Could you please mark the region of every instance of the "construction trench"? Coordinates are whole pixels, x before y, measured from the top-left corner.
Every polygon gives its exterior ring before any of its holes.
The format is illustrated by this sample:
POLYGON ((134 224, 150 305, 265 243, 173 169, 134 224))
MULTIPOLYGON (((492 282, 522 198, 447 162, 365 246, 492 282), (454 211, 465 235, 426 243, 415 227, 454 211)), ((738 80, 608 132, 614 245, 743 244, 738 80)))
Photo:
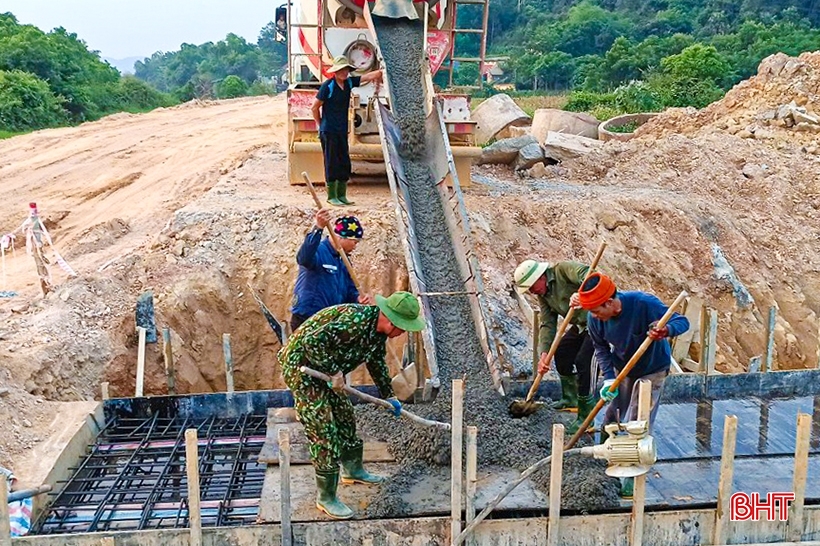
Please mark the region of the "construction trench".
MULTIPOLYGON (((279 494, 280 467, 257 460, 281 424, 267 410, 293 405, 287 390, 106 400, 90 418, 55 467, 55 489, 29 537, 12 540, 16 543, 44 545, 132 545, 187 544, 191 542, 184 431, 197 429, 202 544, 269 545, 285 543, 279 494)), ((751 373, 738 375, 681 374, 668 377, 655 429, 659 460, 648 476, 641 524, 644 544, 711 544, 817 540, 820 534, 820 481, 803 478, 805 506, 791 514, 788 522, 727 522, 718 499, 727 415, 739 416, 731 490, 764 493, 800 486, 793 473, 802 459, 794 454, 807 438, 805 473, 820 476, 820 371, 751 373), (809 435, 795 427, 798 414, 811 414, 809 435)), ((526 387, 512 382, 502 398, 476 319, 475 279, 465 281, 464 248, 458 248, 431 154, 438 154, 436 124, 426 124, 421 24, 384 20, 376 25, 393 105, 392 115, 402 135, 392 142, 395 185, 412 234, 412 257, 425 313, 431 320, 437 395, 431 403, 413 405, 412 410, 425 418, 450 421, 453 379, 464 379, 464 424, 478 427, 478 479, 475 506, 478 511, 518 473, 550 452, 552 424, 571 420, 546 408, 525 419, 512 419, 507 412, 508 401, 526 387)), ((357 522, 328 522, 313 507, 312 466, 294 455, 290 471, 293 544, 447 545, 452 542, 450 434, 436 429, 421 429, 371 406, 357 405, 357 423, 373 455, 368 467, 391 477, 384 486, 342 486, 339 497, 357 510, 357 522)), ((568 456, 563 464, 560 519, 547 520, 550 471, 539 472, 507 498, 487 521, 477 527, 473 544, 548 544, 585 544, 635 544, 633 503, 619 500, 617 480, 604 475, 604 463, 568 456)), ((555 381, 547 381, 539 393, 548 398, 556 393, 555 381)), ((298 445, 298 426, 290 422, 293 446, 298 445)))

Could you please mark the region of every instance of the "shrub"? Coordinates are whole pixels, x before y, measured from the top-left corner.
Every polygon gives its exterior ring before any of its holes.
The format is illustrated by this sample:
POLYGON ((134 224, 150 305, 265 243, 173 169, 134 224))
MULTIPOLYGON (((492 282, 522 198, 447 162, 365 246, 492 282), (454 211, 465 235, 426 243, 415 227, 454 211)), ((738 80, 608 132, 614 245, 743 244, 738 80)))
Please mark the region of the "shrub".
POLYGON ((217 93, 218 98, 223 99, 235 98, 237 97, 246 96, 248 92, 248 86, 242 79, 235 75, 231 75, 226 77, 218 84, 217 93))
POLYGON ((51 92, 48 83, 30 73, 17 70, 5 71, 0 70, 0 128, 6 131, 15 132, 61 125, 67 123, 68 117, 62 107, 62 99, 57 97, 51 92))

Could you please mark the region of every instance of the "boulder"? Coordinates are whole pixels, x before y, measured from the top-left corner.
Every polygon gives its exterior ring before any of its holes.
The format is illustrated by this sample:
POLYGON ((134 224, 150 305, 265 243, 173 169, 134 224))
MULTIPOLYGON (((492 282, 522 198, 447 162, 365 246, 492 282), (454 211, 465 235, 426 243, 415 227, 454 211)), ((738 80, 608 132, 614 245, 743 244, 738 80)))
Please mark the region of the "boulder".
POLYGON ((480 146, 488 142, 510 126, 530 125, 530 118, 507 94, 499 94, 491 97, 478 105, 472 113, 472 120, 477 122, 474 133, 475 143, 480 146))
POLYGON ((532 124, 531 133, 537 138, 538 142, 542 143, 550 131, 572 135, 576 135, 594 139, 598 139, 598 131, 599 121, 594 117, 583 113, 571 112, 555 109, 539 109, 535 111, 532 124))
POLYGON ((482 154, 476 164, 509 164, 516 160, 521 149, 529 145, 538 143, 532 135, 527 135, 522 137, 503 139, 496 142, 486 147, 482 150, 482 154))
POLYGON ((602 142, 597 140, 581 136, 564 134, 555 132, 548 132, 543 145, 546 157, 558 161, 562 161, 579 157, 587 154, 602 146, 602 142))
POLYGON ((545 159, 544 151, 540 144, 536 143, 532 143, 521 148, 515 161, 515 170, 519 171, 529 169, 539 163, 543 163, 545 159))
POLYGON ((529 135, 531 134, 531 126, 510 126, 507 130, 510 137, 519 137, 529 135))

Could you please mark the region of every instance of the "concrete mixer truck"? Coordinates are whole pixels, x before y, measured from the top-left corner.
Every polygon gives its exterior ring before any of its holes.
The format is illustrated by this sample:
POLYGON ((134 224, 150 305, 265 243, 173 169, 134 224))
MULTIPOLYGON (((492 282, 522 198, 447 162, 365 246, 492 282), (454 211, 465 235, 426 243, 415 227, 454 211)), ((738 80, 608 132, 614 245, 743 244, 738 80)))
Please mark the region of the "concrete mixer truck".
MULTIPOLYGON (((290 184, 303 184, 301 173, 306 171, 314 181, 324 182, 323 160, 317 127, 311 113, 311 107, 319 86, 329 76, 327 72, 335 56, 345 55, 356 68, 354 75, 361 75, 380 68, 381 56, 369 13, 373 10, 387 17, 418 17, 424 25, 424 53, 426 73, 431 77, 442 71, 438 79, 446 82, 444 92, 431 84, 426 94, 429 103, 438 102, 452 152, 452 158, 462 186, 470 185, 470 166, 481 150, 474 145, 473 134, 476 123, 471 120, 470 100, 463 87, 455 89, 452 84, 459 67, 469 63, 479 64, 479 75, 485 61, 488 0, 379 0, 375 3, 364 0, 291 0, 276 10, 277 24, 288 41, 288 171, 290 184), (480 47, 479 55, 459 57, 455 51, 458 36, 472 35, 472 45, 478 40, 480 47), (480 28, 461 28, 458 24, 459 8, 473 21, 482 21, 480 28)), ((355 89, 351 101, 349 142, 354 182, 386 180, 385 163, 374 106, 377 101, 390 107, 390 92, 384 85, 378 91, 372 83, 355 89)))

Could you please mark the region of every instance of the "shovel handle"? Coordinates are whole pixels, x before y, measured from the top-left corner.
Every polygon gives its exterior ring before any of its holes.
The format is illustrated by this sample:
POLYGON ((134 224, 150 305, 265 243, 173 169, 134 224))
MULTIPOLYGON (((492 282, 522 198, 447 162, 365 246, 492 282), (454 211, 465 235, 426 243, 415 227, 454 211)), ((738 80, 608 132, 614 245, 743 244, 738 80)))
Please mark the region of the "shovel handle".
MULTIPOLYGON (((547 356, 547 363, 551 362, 564 335, 576 310, 570 307, 568 312, 560 324, 548 353, 547 356)), ((607 246, 606 242, 601 242, 597 252, 585 276, 582 286, 595 270, 607 246)), ((531 402, 536 393, 545 374, 540 372, 536 376, 534 381, 527 395, 526 402, 531 402)), ((541 327, 538 325, 533 325, 534 328, 541 327)))
MULTIPOLYGON (((349 394, 357 397, 367 402, 383 407, 392 411, 394 410, 394 406, 385 400, 377 398, 362 392, 347 385, 343 385, 343 390, 349 394)), ((450 430, 451 424, 436 421, 428 420, 418 416, 402 408, 401 413, 402 416, 422 426, 435 427, 441 428, 445 430, 450 430)), ((325 374, 304 366, 301 366, 300 371, 309 376, 322 381, 330 382, 331 378, 325 374)))
MULTIPOLYGON (((618 375, 611 386, 609 387, 610 391, 615 390, 635 366, 654 340, 648 335, 618 375)), ((586 432, 589 426, 606 403, 605 399, 599 399, 597 403, 578 430, 564 447, 565 450, 572 448, 577 442, 586 432)), ((683 291, 679 295, 657 323, 656 328, 663 328, 688 295, 687 291, 683 291)))
MULTIPOLYGON (((349 260, 346 254, 341 247, 336 234, 329 225, 326 228, 333 246, 339 254, 357 290, 361 291, 360 284, 352 265, 349 260)), ((312 196, 317 207, 320 209, 324 208, 312 182, 307 172, 301 172, 302 176, 312 196)))

